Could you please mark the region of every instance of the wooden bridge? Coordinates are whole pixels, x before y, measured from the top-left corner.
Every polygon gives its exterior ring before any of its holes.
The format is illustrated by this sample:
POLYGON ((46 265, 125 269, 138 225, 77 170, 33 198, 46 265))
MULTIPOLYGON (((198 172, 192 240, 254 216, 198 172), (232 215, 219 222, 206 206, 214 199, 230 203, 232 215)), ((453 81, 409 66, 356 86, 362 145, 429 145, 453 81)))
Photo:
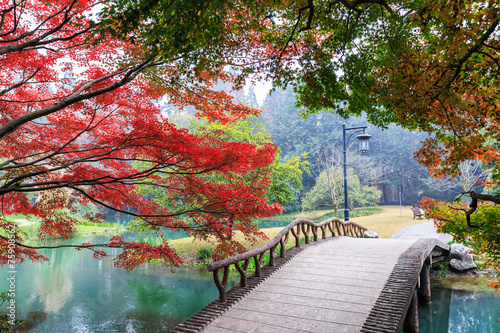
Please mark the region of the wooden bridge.
POLYGON ((330 332, 334 333, 353 332, 399 332, 403 326, 407 332, 418 332, 417 299, 426 303, 430 302, 429 268, 433 261, 440 260, 449 249, 447 245, 436 239, 404 240, 362 238, 366 228, 351 222, 344 223, 335 217, 318 224, 302 219, 295 220, 266 245, 248 252, 208 265, 208 270, 214 272, 214 280, 220 292, 218 299, 175 328, 170 332, 197 332, 214 333, 237 332, 260 332, 264 333, 283 332, 330 332), (232 264, 240 274, 240 284, 226 292, 229 269, 232 264), (285 251, 290 234, 295 238, 295 246, 285 251), (251 276, 247 276, 250 259, 255 264, 255 271, 251 276), (262 259, 269 256, 269 263, 261 267, 262 259), (300 244, 301 232, 304 236, 305 244, 300 244))

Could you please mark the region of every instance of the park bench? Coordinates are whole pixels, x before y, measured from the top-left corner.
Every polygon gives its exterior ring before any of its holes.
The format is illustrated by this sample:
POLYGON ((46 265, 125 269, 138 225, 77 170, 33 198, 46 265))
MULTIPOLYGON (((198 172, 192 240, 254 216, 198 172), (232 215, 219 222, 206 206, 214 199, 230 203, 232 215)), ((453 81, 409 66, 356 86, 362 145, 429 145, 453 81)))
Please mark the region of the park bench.
POLYGON ((422 218, 423 214, 424 215, 421 211, 419 207, 413 206, 411 209, 414 215, 413 218, 414 220, 415 218, 416 217, 422 218))

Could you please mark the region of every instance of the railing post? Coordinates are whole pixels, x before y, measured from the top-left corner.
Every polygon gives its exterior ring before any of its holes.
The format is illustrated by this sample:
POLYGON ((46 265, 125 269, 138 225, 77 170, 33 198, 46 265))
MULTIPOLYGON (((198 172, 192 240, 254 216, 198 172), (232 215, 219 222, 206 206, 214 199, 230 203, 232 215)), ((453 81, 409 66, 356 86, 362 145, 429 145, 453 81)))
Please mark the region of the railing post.
POLYGON ((335 222, 335 227, 337 231, 337 235, 340 236, 342 235, 340 229, 339 222, 335 222))
POLYGON ((240 275, 240 287, 245 287, 247 278, 246 275, 249 262, 248 258, 247 260, 244 261, 243 267, 241 267, 239 263, 235 263, 235 266, 238 271, 240 275))
POLYGON ((280 256, 281 258, 285 257, 286 250, 286 246, 284 241, 282 237, 280 240, 280 256))
POLYGON ((328 223, 328 227, 332 235, 331 236, 331 237, 335 237, 335 222, 331 221, 333 222, 328 223))
POLYGON ((275 246, 270 249, 270 254, 269 265, 270 267, 274 267, 275 265, 275 251, 277 247, 277 243, 275 246))
POLYGON ((311 228, 309 224, 302 223, 302 231, 304 235, 305 239, 305 244, 309 244, 310 242, 309 238, 310 228, 311 228))
POLYGON ((261 264, 263 257, 264 253, 259 254, 261 255, 256 255, 253 257, 255 264, 255 271, 254 276, 257 277, 261 277, 261 264))
POLYGON ((219 301, 224 304, 227 300, 226 295, 226 289, 228 280, 229 270, 229 266, 225 266, 227 267, 224 267, 223 278, 222 282, 220 281, 218 273, 218 269, 213 271, 213 275, 214 281, 218 290, 219 290, 219 301))
POLYGON ((291 229, 292 234, 295 238, 295 247, 300 247, 300 228, 301 230, 300 224, 297 224, 297 230, 294 230, 294 228, 291 229))

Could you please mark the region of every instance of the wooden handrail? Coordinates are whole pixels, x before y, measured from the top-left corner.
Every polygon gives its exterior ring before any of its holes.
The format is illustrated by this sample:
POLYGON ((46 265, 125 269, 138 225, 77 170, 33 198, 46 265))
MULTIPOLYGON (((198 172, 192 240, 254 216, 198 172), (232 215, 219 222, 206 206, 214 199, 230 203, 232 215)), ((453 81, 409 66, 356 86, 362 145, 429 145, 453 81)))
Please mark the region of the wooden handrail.
POLYGON ((301 231, 304 235, 306 244, 310 243, 310 233, 312 232, 314 241, 318 241, 318 228, 322 234, 322 239, 326 239, 327 227, 331 233, 331 237, 335 237, 335 229, 338 236, 346 236, 362 238, 367 228, 353 222, 344 222, 334 217, 317 224, 307 219, 297 219, 292 222, 281 231, 268 243, 262 246, 226 259, 221 260, 207 265, 207 270, 213 272, 214 281, 219 291, 219 301, 223 303, 226 302, 226 291, 229 273, 229 267, 233 264, 240 275, 240 287, 245 287, 247 279, 247 269, 252 257, 255 264, 255 271, 254 276, 261 277, 261 265, 265 252, 269 251, 270 255, 269 266, 275 266, 275 251, 280 245, 280 257, 284 257, 290 234, 295 238, 295 247, 300 247, 300 243, 301 231), (224 269, 223 276, 221 281, 218 273, 220 269, 224 269))

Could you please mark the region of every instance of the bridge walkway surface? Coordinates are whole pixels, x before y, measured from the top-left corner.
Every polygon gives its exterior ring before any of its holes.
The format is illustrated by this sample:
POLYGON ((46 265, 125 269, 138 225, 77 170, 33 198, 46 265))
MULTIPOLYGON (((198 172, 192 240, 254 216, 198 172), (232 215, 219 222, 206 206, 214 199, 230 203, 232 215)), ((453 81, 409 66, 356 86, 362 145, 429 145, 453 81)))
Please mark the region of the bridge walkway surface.
POLYGON ((240 332, 260 332, 264 333, 283 332, 334 332, 338 333, 349 332, 360 332, 399 258, 416 241, 411 239, 396 240, 392 239, 370 239, 343 237, 336 237, 327 241, 305 249, 296 256, 207 326, 202 332, 209 333, 240 332))
POLYGON ((345 332, 380 333, 399 333, 402 327, 408 332, 418 332, 418 310, 417 301, 430 302, 430 285, 429 270, 432 263, 442 261, 449 252, 449 246, 443 243, 450 236, 438 234, 430 221, 404 228, 391 239, 363 239, 365 228, 355 223, 342 221, 332 218, 319 223, 297 218, 266 245, 208 265, 207 269, 213 273, 220 297, 173 329, 172 333, 191 333, 260 332, 264 333, 282 332, 341 333, 345 332), (240 275, 240 284, 226 291, 230 264, 234 266, 240 275), (251 258, 255 262, 255 273, 250 277, 246 269, 251 258), (284 250, 291 233, 295 239, 295 247, 284 250), (260 264, 266 251, 269 256, 269 264, 264 266, 260 264), (306 236, 306 244, 299 245, 301 230, 306 236), (310 231, 314 233, 314 242, 308 242, 310 231), (331 237, 325 237, 327 226, 331 233, 331 237), (224 273, 222 281, 218 272, 223 269, 224 273), (276 259, 278 245, 280 259, 276 259))

